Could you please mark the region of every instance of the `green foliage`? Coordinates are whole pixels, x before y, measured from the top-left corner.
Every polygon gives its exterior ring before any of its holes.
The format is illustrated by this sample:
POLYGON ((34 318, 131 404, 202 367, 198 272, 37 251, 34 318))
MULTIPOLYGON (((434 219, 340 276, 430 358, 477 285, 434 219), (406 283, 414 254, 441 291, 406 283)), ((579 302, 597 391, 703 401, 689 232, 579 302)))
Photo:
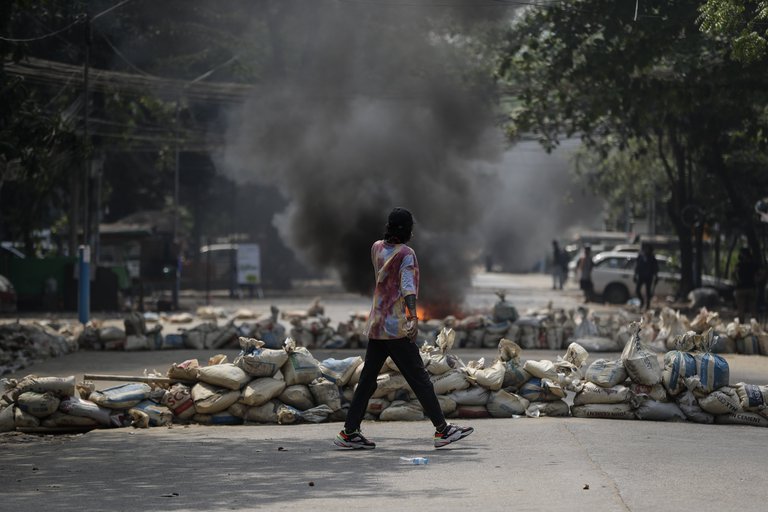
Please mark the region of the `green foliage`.
POLYGON ((518 91, 518 103, 511 116, 509 133, 534 133, 547 150, 556 147, 562 136, 579 135, 596 160, 591 160, 593 181, 611 199, 633 197, 640 191, 632 190, 638 182, 638 166, 644 166, 667 199, 667 214, 680 239, 685 280, 692 265, 691 226, 702 219, 690 219, 690 211, 702 212, 704 219, 734 218, 745 231, 753 230, 745 204, 755 195, 756 163, 762 161, 766 129, 764 110, 768 97, 763 86, 765 63, 761 61, 743 63, 729 59, 730 44, 697 29, 698 2, 683 0, 641 2, 637 20, 626 3, 603 0, 582 0, 526 10, 510 30, 505 56, 499 68, 500 77, 518 91))
POLYGON ((768 49, 768 1, 762 0, 707 0, 700 8, 699 24, 702 31, 711 35, 721 37, 731 41, 733 58, 739 61, 747 63, 754 62, 765 57, 768 49))

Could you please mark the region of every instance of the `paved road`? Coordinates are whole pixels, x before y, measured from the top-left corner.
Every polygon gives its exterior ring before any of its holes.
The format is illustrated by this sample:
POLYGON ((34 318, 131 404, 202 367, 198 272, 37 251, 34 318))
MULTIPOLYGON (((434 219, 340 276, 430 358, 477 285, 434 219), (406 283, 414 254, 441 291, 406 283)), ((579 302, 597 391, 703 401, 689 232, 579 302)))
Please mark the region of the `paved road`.
MULTIPOLYGON (((426 422, 365 422, 364 431, 379 444, 378 449, 364 453, 339 451, 330 443, 340 424, 223 427, 181 426, 143 430, 126 429, 98 431, 76 436, 32 436, 16 433, 0 434, 0 511, 36 512, 42 508, 58 510, 338 510, 454 510, 466 508, 488 511, 631 511, 690 510, 719 512, 724 510, 765 511, 766 429, 751 427, 568 418, 468 420, 477 430, 470 438, 439 451, 431 447, 431 426, 426 422), (400 465, 399 457, 428 456, 431 462, 425 466, 400 465)), ((154 369, 164 372, 170 363, 192 357, 207 358, 213 351, 179 351, 171 352, 119 353, 82 352, 27 368, 18 374, 75 375, 91 372, 135 374, 154 369)), ((520 309, 542 306, 550 300, 562 300, 564 306, 578 302, 578 293, 572 290, 563 295, 548 289, 549 279, 494 275, 488 284, 478 283, 471 295, 473 302, 491 301, 500 276, 512 291, 510 297, 520 309)), ((728 355, 733 383, 742 380, 760 384, 768 382, 768 358, 728 355)), ((347 296, 325 302, 341 314, 367 303, 364 299, 347 296)), ((465 360, 494 356, 493 350, 456 351, 465 360)), ((525 359, 555 359, 559 352, 525 351, 525 359)), ((358 352, 314 351, 316 357, 347 355, 358 352)), ((284 305, 306 304, 305 296, 284 305)), ((609 354, 593 354, 591 358, 616 356, 609 354)))

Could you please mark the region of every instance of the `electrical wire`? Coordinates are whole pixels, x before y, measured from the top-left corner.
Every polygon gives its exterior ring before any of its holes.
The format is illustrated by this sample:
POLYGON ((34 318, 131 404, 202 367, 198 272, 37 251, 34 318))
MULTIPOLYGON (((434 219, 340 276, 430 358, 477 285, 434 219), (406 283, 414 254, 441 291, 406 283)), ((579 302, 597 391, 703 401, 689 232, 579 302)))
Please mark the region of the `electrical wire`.
POLYGON ((28 38, 12 38, 0 36, 0 40, 3 41, 13 43, 23 43, 39 41, 56 36, 68 30, 78 24, 85 22, 86 18, 86 14, 81 14, 76 17, 74 21, 62 28, 47 34, 38 37, 28 38))
MULTIPOLYGON (((68 30, 78 24, 86 22, 88 20, 88 16, 85 12, 77 15, 71 23, 62 28, 40 36, 28 38, 13 38, 2 36, 0 36, 0 41, 3 41, 11 43, 23 43, 34 42, 54 37, 68 30)), ((98 13, 90 18, 91 22, 128 3, 134 0, 123 0, 123 1, 98 13)))

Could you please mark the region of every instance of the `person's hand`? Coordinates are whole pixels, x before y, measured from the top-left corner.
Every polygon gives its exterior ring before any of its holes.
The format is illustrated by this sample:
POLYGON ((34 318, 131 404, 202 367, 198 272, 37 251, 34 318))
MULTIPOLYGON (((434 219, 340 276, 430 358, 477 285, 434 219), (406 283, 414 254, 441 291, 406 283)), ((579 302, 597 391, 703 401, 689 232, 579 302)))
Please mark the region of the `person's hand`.
POLYGON ((418 333, 418 317, 411 317, 406 324, 406 334, 409 339, 414 342, 418 333))

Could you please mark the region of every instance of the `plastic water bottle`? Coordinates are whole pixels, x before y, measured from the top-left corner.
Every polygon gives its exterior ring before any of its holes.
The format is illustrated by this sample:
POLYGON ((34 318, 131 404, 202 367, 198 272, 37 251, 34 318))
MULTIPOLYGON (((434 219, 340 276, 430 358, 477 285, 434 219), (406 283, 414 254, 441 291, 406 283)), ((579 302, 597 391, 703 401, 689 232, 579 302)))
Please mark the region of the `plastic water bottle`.
POLYGON ((401 464, 424 465, 429 464, 429 459, 425 457, 414 457, 410 458, 406 457, 400 457, 401 464))

